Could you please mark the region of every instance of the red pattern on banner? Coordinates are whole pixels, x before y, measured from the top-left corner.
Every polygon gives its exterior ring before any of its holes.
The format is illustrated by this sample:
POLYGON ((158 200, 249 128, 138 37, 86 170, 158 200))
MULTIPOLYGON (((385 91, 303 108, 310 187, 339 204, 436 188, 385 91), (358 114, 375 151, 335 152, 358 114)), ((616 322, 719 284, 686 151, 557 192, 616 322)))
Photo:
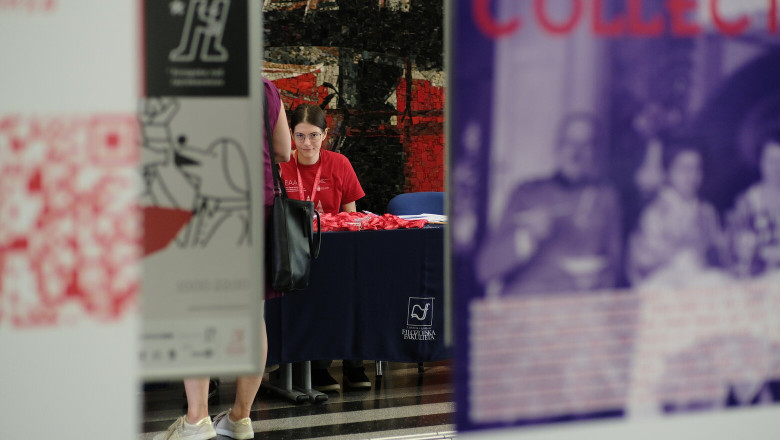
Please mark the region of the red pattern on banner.
POLYGON ((71 324, 89 317, 101 320, 118 320, 134 303, 139 291, 140 225, 136 197, 140 186, 136 167, 139 151, 137 122, 133 115, 99 115, 89 118, 74 116, 48 117, 26 117, 11 115, 0 118, 0 220, 3 226, 0 230, 0 325, 9 324, 18 327, 34 327, 71 324))
POLYGON ((30 14, 41 14, 54 12, 59 7, 59 0, 2 0, 0 3, 0 12, 14 12, 30 14))
POLYGON ((433 86, 428 80, 412 80, 412 90, 411 97, 407 96, 407 81, 402 78, 397 89, 397 107, 399 114, 398 123, 402 138, 402 142, 406 149, 406 162, 405 166, 406 180, 406 192, 439 191, 444 191, 444 88, 433 86), (408 118, 410 112, 411 122, 408 118), (409 103, 411 108, 407 109, 409 103))
POLYGON ((328 94, 328 90, 325 86, 317 85, 317 78, 315 74, 322 72, 318 70, 314 73, 307 73, 289 78, 283 78, 273 81, 279 90, 285 109, 292 110, 304 103, 315 104, 321 103, 328 94))

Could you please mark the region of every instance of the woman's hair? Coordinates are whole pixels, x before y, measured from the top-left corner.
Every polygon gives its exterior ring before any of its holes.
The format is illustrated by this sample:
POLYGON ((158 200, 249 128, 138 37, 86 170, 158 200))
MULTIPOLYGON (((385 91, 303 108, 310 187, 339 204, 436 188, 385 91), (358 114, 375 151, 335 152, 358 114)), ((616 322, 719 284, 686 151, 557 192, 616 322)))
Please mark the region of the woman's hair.
POLYGON ((327 120, 324 112, 318 105, 305 103, 300 105, 294 110, 292 114, 290 127, 294 130, 299 123, 308 123, 316 126, 325 131, 327 128, 327 120))

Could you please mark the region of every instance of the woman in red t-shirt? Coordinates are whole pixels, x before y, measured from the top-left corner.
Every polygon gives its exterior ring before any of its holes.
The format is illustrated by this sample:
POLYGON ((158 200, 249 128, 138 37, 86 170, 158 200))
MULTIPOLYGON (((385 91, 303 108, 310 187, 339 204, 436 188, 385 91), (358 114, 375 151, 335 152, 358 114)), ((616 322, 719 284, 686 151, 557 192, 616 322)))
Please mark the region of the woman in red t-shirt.
MULTIPOLYGON (((322 149, 322 145, 328 133, 326 115, 318 105, 302 104, 293 111, 290 125, 295 146, 291 161, 280 164, 281 176, 289 197, 301 200, 310 200, 321 214, 357 211, 355 201, 366 196, 348 159, 341 154, 322 149)), ((311 362, 312 370, 312 387, 320 391, 338 391, 341 385, 328 373, 331 360, 316 360, 311 362)), ((343 379, 345 387, 356 388, 371 388, 371 382, 365 373, 362 360, 343 360, 343 379)))
POLYGON ((289 197, 301 200, 312 200, 316 209, 322 214, 328 213, 336 214, 341 211, 348 212, 356 211, 355 201, 366 196, 348 159, 341 154, 321 149, 328 132, 325 114, 319 106, 310 104, 302 104, 294 110, 291 120, 292 133, 296 148, 293 153, 293 157, 288 163, 281 163, 281 175, 289 197))

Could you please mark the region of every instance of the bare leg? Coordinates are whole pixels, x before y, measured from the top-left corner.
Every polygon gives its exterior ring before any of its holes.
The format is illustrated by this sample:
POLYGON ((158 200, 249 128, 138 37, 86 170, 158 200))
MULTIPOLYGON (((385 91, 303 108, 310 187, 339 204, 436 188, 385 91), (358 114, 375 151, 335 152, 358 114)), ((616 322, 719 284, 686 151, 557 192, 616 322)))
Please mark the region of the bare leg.
MULTIPOLYGON (((261 384, 263 371, 261 370, 260 375, 254 376, 248 376, 238 377, 236 384, 237 388, 235 401, 229 416, 231 420, 236 421, 249 416, 252 404, 261 384)), ((264 320, 262 320, 260 325, 261 329, 261 340, 262 346, 260 355, 261 365, 265 366, 267 355, 267 340, 266 329, 264 320)))
POLYGON ((184 384, 188 406, 186 421, 191 424, 195 424, 202 419, 209 416, 208 409, 208 399, 209 377, 203 378, 190 378, 184 379, 184 384))

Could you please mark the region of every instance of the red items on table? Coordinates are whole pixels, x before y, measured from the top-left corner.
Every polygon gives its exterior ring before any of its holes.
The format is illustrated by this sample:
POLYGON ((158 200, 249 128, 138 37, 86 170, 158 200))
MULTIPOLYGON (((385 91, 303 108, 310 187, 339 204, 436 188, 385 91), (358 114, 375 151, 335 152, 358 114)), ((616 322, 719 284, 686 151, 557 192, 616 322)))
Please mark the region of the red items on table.
POLYGON ((337 214, 321 214, 321 232, 336 231, 382 230, 389 230, 407 228, 421 228, 429 222, 426 220, 405 220, 392 214, 376 215, 357 212, 341 212, 337 214))

